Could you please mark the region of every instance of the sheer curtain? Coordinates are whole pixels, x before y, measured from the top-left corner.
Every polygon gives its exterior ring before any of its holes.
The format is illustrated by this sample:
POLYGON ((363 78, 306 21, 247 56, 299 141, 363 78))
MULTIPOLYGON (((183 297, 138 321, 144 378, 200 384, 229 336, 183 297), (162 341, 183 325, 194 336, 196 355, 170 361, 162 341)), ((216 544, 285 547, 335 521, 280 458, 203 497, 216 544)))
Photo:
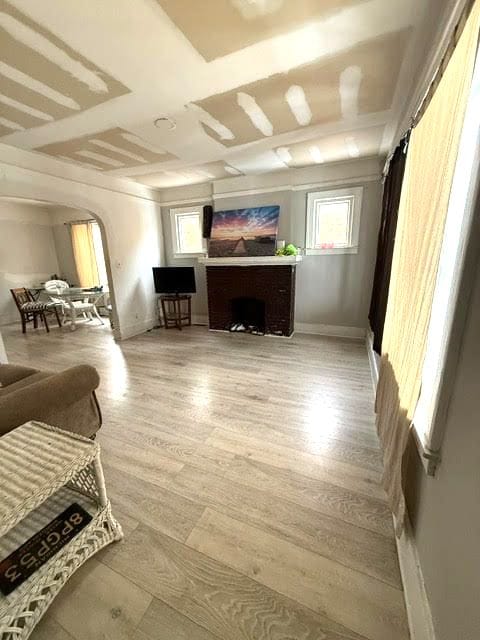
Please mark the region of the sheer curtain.
POLYGON ((99 279, 99 284, 105 288, 109 287, 108 286, 108 278, 106 268, 105 257, 104 253, 103 244, 100 227, 97 222, 91 223, 93 241, 94 247, 99 279))
POLYGON ((429 322, 446 216, 463 123, 471 84, 479 34, 480 0, 476 0, 460 38, 434 93, 419 122, 411 134, 400 203, 388 301, 384 330, 380 371, 376 402, 378 433, 382 444, 384 459, 384 484, 397 524, 397 534, 402 531, 405 513, 402 467, 412 419, 419 395, 429 322))
POLYGON ((98 269, 91 223, 77 223, 71 225, 71 232, 73 249, 79 282, 79 287, 91 287, 99 285, 99 274, 98 269))

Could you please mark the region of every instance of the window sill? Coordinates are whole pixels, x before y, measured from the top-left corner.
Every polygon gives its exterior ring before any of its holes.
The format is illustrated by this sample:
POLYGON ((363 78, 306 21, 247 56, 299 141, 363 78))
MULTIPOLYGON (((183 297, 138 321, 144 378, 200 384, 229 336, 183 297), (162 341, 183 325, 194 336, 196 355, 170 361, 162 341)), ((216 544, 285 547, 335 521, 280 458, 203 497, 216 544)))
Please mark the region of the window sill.
POLYGON ((326 255, 349 254, 358 254, 358 246, 354 246, 352 247, 344 247, 325 249, 306 249, 305 254, 308 255, 326 255))
POLYGON ((416 447, 423 466, 426 474, 431 477, 435 476, 436 471, 441 459, 439 452, 435 452, 430 449, 424 444, 420 435, 414 423, 412 425, 412 432, 416 447))
MULTIPOLYGON (((435 452, 425 445, 419 431, 414 418, 411 429, 414 443, 426 475, 431 477, 435 476, 436 470, 441 460, 440 452, 435 452)), ((373 332, 368 328, 366 341, 374 392, 376 392, 379 374, 380 358, 373 350, 373 332)))
POLYGON ((173 256, 174 259, 189 259, 202 257, 206 257, 207 253, 205 252, 199 252, 197 253, 174 253, 173 256))

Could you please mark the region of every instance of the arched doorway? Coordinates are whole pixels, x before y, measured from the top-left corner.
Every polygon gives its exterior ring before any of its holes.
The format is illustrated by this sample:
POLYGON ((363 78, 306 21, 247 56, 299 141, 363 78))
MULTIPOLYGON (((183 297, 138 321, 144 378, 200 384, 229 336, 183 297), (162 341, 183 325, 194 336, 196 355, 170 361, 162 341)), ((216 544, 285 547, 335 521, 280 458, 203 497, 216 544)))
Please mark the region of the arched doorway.
POLYGON ((10 189, 10 194, 4 188, 0 190, 0 203, 14 203, 26 205, 41 207, 46 211, 51 210, 52 212, 59 209, 71 212, 72 219, 81 217, 95 221, 101 238, 102 251, 105 267, 105 275, 108 285, 110 303, 112 308, 111 312, 113 324, 113 334, 116 339, 121 337, 115 294, 115 286, 113 281, 109 248, 107 233, 103 219, 99 213, 85 207, 80 207, 73 203, 68 201, 61 201, 35 197, 18 195, 18 189, 10 189))

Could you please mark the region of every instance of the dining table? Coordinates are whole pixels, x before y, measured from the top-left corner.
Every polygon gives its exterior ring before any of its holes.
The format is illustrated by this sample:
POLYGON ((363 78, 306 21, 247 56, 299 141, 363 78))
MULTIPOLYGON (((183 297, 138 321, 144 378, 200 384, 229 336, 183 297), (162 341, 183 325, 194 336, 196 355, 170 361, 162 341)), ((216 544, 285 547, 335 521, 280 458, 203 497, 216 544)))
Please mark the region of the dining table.
POLYGON ((61 298, 72 310, 71 316, 72 330, 75 329, 77 313, 75 312, 74 301, 80 301, 92 303, 96 307, 103 306, 107 307, 107 300, 109 293, 108 287, 94 287, 90 288, 78 287, 58 288, 54 292, 46 290, 44 285, 36 285, 28 288, 35 300, 39 300, 42 294, 47 297, 51 294, 56 298, 61 298))

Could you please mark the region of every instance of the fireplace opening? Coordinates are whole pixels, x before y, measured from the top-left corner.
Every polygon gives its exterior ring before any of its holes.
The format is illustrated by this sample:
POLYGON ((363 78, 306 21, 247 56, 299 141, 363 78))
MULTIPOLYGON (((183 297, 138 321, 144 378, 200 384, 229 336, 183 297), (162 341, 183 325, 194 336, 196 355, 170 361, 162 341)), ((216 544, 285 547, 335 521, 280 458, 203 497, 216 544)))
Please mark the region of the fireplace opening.
POLYGON ((231 300, 231 322, 229 326, 229 331, 234 332, 246 332, 259 335, 264 335, 266 330, 265 311, 265 301, 250 297, 239 297, 231 300))

